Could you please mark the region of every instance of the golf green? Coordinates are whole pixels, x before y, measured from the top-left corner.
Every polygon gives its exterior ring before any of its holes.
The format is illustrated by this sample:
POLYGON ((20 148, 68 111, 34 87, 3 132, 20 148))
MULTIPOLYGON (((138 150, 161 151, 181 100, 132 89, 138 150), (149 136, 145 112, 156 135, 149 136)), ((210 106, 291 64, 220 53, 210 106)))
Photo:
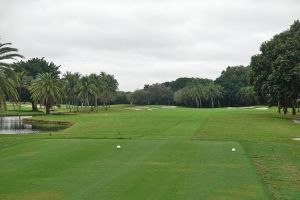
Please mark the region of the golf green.
POLYGON ((116 140, 84 139, 36 139, 6 148, 0 152, 1 179, 0 198, 5 199, 227 199, 262 200, 267 198, 264 187, 254 169, 250 163, 241 145, 237 142, 190 141, 172 140, 116 140), (232 147, 237 148, 236 152, 231 151, 232 147), (121 144, 121 149, 116 148, 117 144, 121 144))

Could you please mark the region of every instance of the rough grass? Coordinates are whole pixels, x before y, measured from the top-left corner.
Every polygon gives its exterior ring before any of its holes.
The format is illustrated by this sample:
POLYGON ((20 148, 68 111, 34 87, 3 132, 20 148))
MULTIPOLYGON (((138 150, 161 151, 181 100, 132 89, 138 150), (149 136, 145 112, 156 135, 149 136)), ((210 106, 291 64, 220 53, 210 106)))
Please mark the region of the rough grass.
POLYGON ((49 134, 16 136, 0 136, 0 199, 20 199, 20 195, 28 199, 208 199, 300 199, 300 141, 291 141, 291 138, 300 136, 300 126, 293 123, 290 116, 285 117, 277 115, 274 110, 236 109, 192 109, 186 108, 145 110, 129 110, 120 105, 107 111, 101 110, 96 113, 65 115, 37 116, 37 119, 69 121, 75 124, 64 131, 55 132, 50 138, 49 134), (121 151, 114 148, 118 144, 122 145, 121 151), (231 147, 236 147, 238 152, 231 152, 231 147))

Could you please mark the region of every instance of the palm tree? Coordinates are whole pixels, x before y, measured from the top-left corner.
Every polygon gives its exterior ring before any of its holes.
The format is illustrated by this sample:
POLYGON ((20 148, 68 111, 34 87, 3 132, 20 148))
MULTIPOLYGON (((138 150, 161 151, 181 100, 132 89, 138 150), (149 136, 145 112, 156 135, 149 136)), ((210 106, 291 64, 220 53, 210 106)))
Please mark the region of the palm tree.
POLYGON ((24 58, 23 56, 17 53, 18 51, 18 49, 12 47, 8 47, 13 44, 10 43, 0 43, 0 69, 6 68, 10 68, 10 64, 4 61, 18 60, 15 58, 24 58))
POLYGON ((204 94, 203 87, 198 81, 194 80, 188 84, 187 87, 191 97, 196 101, 196 106, 201 108, 202 106, 202 99, 204 94))
POLYGON ((6 61, 10 62, 12 60, 17 60, 18 57, 23 59, 23 56, 17 53, 18 49, 12 47, 8 47, 12 44, 10 43, 0 43, 0 109, 4 108, 5 111, 6 109, 6 99, 9 98, 14 102, 18 103, 19 99, 19 96, 14 83, 13 76, 14 78, 13 73, 14 73, 10 66, 10 64, 6 61))
POLYGON ((84 76, 80 79, 80 83, 78 87, 79 92, 78 96, 83 102, 85 106, 85 107, 90 105, 90 102, 91 98, 97 89, 93 82, 89 79, 89 76, 84 76))
MULTIPOLYGON (((221 97, 222 97, 223 93, 223 89, 222 87, 218 85, 213 83, 209 83, 205 88, 206 98, 208 100, 211 102, 211 107, 214 108, 214 102, 215 104, 214 100, 217 99, 218 99, 218 102, 221 97)), ((219 102, 218 103, 219 105, 219 102)))
POLYGON ((103 90, 103 86, 101 81, 101 77, 96 74, 90 74, 89 76, 90 82, 93 86, 93 90, 91 95, 94 97, 94 103, 95 107, 98 107, 98 101, 103 90))
POLYGON ((29 91, 31 92, 33 101, 36 103, 40 102, 44 104, 46 108, 46 114, 50 114, 50 109, 55 103, 59 103, 61 101, 63 93, 63 86, 59 78, 51 73, 41 73, 43 74, 39 74, 29 87, 29 91))
POLYGON ((100 77, 102 88, 102 94, 104 98, 104 103, 106 110, 107 108, 109 99, 112 98, 112 97, 116 91, 118 87, 118 83, 116 79, 115 79, 113 75, 108 74, 104 72, 101 72, 100 77))
POLYGON ((32 79, 32 77, 28 76, 27 75, 26 71, 24 70, 20 71, 16 72, 15 70, 14 77, 16 78, 14 78, 16 85, 18 93, 20 99, 18 100, 20 100, 19 105, 19 110, 21 110, 21 106, 22 96, 23 91, 27 89, 28 86, 32 79))
POLYGON ((66 74, 64 74, 64 80, 65 92, 69 102, 68 101, 70 112, 72 111, 71 105, 73 105, 73 107, 78 104, 77 99, 77 90, 80 79, 80 75, 81 74, 77 73, 66 72, 66 74))
POLYGON ((7 70, 0 70, 0 109, 5 111, 7 110, 6 103, 6 99, 9 98, 14 102, 16 102, 16 104, 19 100, 19 96, 15 86, 15 82, 9 77, 8 76, 6 72, 5 71, 7 70))

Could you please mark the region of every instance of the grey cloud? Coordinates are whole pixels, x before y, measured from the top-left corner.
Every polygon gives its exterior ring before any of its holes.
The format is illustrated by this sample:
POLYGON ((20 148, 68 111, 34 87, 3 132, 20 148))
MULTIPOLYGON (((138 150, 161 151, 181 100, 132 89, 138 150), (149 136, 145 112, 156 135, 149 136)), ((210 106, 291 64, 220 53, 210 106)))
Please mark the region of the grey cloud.
POLYGON ((191 0, 187 1, 179 0, 151 0, 147 1, 133 0, 112 0, 108 1, 94 0, 83 1, 77 0, 25 0, 21 1, 13 0, 0 0, 0 6, 5 7, 0 14, 0 21, 1 39, 11 42, 28 58, 35 57, 45 57, 62 66, 61 71, 79 71, 83 73, 99 72, 103 70, 115 74, 120 83, 120 89, 131 90, 141 87, 146 83, 162 82, 185 76, 216 78, 228 65, 249 64, 250 56, 258 52, 260 44, 275 34, 288 28, 293 21, 300 18, 300 2, 296 0, 213 0, 207 1, 191 0))

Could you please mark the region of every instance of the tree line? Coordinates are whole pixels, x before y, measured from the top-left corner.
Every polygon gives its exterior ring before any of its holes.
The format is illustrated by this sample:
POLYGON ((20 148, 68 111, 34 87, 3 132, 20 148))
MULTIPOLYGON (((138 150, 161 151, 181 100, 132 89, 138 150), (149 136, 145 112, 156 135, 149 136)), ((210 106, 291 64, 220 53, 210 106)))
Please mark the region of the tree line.
POLYGON ((61 75, 59 70, 60 66, 55 65, 53 62, 49 62, 42 58, 33 58, 26 61, 21 60, 12 64, 7 64, 6 60, 14 60, 24 57, 17 53, 17 49, 10 47, 11 43, 7 43, 0 46, 0 101, 0 108, 2 111, 6 110, 6 101, 9 100, 20 107, 22 102, 31 102, 33 111, 38 111, 38 104, 45 106, 46 114, 49 114, 51 107, 65 103, 68 107, 70 111, 78 111, 80 106, 95 108, 99 106, 99 104, 103 105, 106 109, 114 98, 119 84, 113 75, 102 72, 98 74, 93 73, 88 75, 82 75, 78 73, 67 72, 61 75))
POLYGON ((150 85, 145 85, 143 89, 140 89, 128 94, 128 101, 134 104, 155 104, 176 105, 201 108, 204 107, 209 107, 214 108, 214 107, 237 106, 248 106, 257 104, 257 97, 253 88, 250 83, 250 67, 238 66, 230 66, 220 74, 222 75, 215 80, 198 78, 189 78, 185 77, 176 79, 175 81, 165 82, 160 84, 158 83, 150 85))
MULTIPOLYGON (((173 101, 170 100, 172 95, 168 95, 168 100, 160 103, 167 104, 171 102, 178 105, 182 105, 194 107, 198 107, 233 106, 247 106, 259 104, 278 107, 278 112, 288 114, 288 108, 292 108, 292 114, 294 115, 299 112, 300 96, 300 23, 297 19, 287 30, 274 36, 269 40, 261 44, 260 49, 261 53, 252 56, 249 66, 230 66, 226 68, 216 80, 193 78, 179 78, 174 81, 162 83, 160 86, 163 90, 173 93, 173 101)), ((144 89, 142 90, 137 90, 131 94, 131 101, 138 104, 154 103, 151 101, 153 94, 144 89)))
POLYGON ((37 104, 44 105, 48 114, 52 106, 62 103, 67 104, 70 111, 78 111, 79 106, 83 106, 92 108, 96 108, 100 105, 107 107, 111 104, 134 104, 147 105, 151 104, 170 105, 177 105, 193 107, 210 107, 249 106, 258 104, 262 104, 272 106, 277 105, 279 113, 287 113, 290 106, 293 114, 299 113, 300 91, 300 21, 295 21, 288 30, 276 35, 269 40, 261 44, 260 49, 261 53, 251 57, 251 61, 249 66, 228 66, 216 80, 197 78, 190 78, 184 77, 168 82, 151 84, 147 84, 141 89, 130 92, 118 91, 118 81, 111 75, 104 72, 97 74, 93 73, 88 75, 83 75, 79 73, 68 72, 62 75, 59 70, 60 66, 55 65, 53 62, 49 62, 42 58, 33 58, 26 61, 16 61, 24 58, 16 48, 11 47, 11 43, 0 43, 0 110, 6 110, 6 101, 11 101, 20 106, 20 102, 31 102, 33 111, 38 111, 37 104), (14 60, 13 65, 6 61, 14 60))

